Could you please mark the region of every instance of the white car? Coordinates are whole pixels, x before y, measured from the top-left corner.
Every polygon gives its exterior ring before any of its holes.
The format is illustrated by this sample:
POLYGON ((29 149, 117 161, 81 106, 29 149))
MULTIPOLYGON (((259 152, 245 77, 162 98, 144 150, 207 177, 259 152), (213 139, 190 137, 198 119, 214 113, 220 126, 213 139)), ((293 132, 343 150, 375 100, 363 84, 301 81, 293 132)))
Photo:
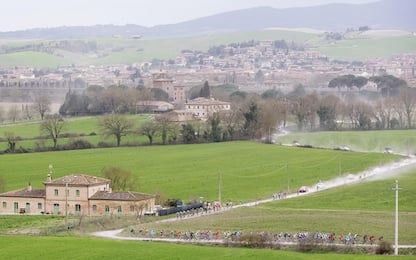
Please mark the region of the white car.
POLYGON ((340 150, 345 151, 350 151, 350 148, 348 146, 344 145, 342 145, 341 147, 340 145, 340 150))
POLYGON ((322 190, 320 189, 324 188, 324 183, 321 181, 319 181, 316 186, 317 191, 318 190, 322 190))

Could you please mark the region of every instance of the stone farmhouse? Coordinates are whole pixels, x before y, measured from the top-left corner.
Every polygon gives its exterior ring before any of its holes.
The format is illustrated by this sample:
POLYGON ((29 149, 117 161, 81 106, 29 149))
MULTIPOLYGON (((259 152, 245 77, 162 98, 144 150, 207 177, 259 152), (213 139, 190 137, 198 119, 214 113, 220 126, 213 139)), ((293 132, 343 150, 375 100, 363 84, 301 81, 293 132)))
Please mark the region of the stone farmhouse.
POLYGON ((229 102, 226 102, 213 99, 209 99, 201 97, 188 101, 190 102, 185 103, 185 111, 189 114, 193 115, 196 119, 197 118, 201 120, 206 120, 210 117, 215 113, 222 111, 229 110, 231 106, 229 102))
POLYGON ((30 183, 26 188, 21 189, 0 194, 0 214, 29 214, 33 215, 44 214, 69 215, 79 215, 96 216, 111 215, 134 216, 142 215, 147 212, 154 212, 155 208, 155 195, 146 194, 135 192, 112 192, 110 186, 111 180, 98 177, 79 174, 75 174, 66 176, 53 180, 51 174, 48 174, 44 189, 33 189, 30 183))

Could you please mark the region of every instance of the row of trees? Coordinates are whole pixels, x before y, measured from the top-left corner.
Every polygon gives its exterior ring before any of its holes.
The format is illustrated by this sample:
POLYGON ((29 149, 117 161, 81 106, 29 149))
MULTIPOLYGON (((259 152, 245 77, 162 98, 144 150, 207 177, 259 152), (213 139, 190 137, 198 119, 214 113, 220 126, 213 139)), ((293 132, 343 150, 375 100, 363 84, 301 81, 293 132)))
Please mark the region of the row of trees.
POLYGON ((154 89, 144 88, 129 88, 125 86, 111 86, 107 88, 104 88, 100 86, 89 86, 84 93, 68 92, 66 96, 63 104, 60 108, 59 113, 64 116, 68 115, 72 116, 87 115, 99 115, 109 113, 135 113, 140 112, 137 105, 139 101, 152 100, 168 101, 168 94, 160 89, 152 88, 154 89))
POLYGON ((345 87, 349 89, 355 87, 359 89, 359 90, 366 85, 369 81, 375 83, 383 96, 393 96, 398 95, 401 88, 407 88, 407 82, 403 80, 392 75, 373 76, 368 79, 364 77, 360 76, 348 75, 342 75, 331 80, 328 85, 329 88, 340 88, 345 87))
MULTIPOLYGON (((416 91, 411 88, 401 88, 397 96, 381 97, 372 102, 357 98, 360 93, 352 93, 348 96, 342 98, 333 94, 321 96, 315 92, 307 94, 303 86, 299 86, 286 95, 274 90, 267 91, 260 95, 238 91, 230 95, 232 106, 231 110, 214 114, 206 122, 197 120, 179 123, 169 121, 168 114, 161 114, 150 120, 143 122, 139 128, 136 123, 123 114, 111 113, 101 118, 98 123, 98 129, 103 136, 115 138, 117 146, 121 145, 122 138, 127 135, 143 135, 147 137, 150 145, 154 143, 155 138, 159 137, 161 144, 176 143, 216 142, 243 139, 261 138, 270 143, 279 126, 287 127, 288 122, 294 122, 299 130, 332 130, 355 129, 363 130, 374 129, 384 129, 411 128, 415 127, 416 99, 416 91)), ((53 140, 55 149, 64 124, 59 116, 52 116, 43 121, 40 131, 53 140)), ((9 142, 9 147, 13 149, 13 142, 9 142)))

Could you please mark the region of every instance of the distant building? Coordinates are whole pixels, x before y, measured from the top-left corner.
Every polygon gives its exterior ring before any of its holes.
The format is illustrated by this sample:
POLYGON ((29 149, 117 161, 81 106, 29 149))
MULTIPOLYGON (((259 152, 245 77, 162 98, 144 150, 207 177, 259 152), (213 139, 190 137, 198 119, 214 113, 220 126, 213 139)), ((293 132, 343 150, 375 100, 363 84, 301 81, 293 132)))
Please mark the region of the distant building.
POLYGON ((167 112, 173 110, 174 106, 171 104, 167 102, 161 101, 153 101, 150 100, 146 101, 142 101, 138 102, 136 106, 137 108, 137 112, 145 112, 158 113, 162 113, 167 112))
POLYGON ((75 174, 66 176, 53 180, 51 175, 49 174, 45 183, 45 189, 33 189, 30 183, 27 188, 0 194, 0 214, 25 214, 36 215, 40 214, 73 215, 101 216, 106 215, 133 215, 131 216, 141 215, 147 212, 154 212, 155 206, 155 195, 146 194, 135 192, 112 192, 110 186, 111 180, 98 177, 79 174, 75 174))
POLYGON ((230 110, 230 106, 231 106, 229 102, 225 102, 213 99, 209 99, 201 97, 194 99, 186 103, 185 104, 185 111, 189 114, 193 115, 193 116, 202 120, 206 120, 214 114, 214 113, 227 110, 230 110))
POLYGON ((166 72, 160 72, 152 74, 153 88, 158 88, 164 90, 168 95, 170 100, 175 103, 182 103, 186 100, 185 93, 185 87, 183 86, 174 85, 174 80, 171 78, 169 78, 166 72))

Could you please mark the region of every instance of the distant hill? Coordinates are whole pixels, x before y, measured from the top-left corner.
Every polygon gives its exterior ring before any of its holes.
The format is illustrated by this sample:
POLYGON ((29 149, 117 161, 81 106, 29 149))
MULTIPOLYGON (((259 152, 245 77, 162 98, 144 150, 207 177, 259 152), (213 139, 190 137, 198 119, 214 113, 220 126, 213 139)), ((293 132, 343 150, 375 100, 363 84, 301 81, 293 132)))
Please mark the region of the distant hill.
POLYGON ((281 9, 266 7, 253 8, 223 13, 175 24, 146 27, 135 25, 127 25, 123 26, 107 25, 68 27, 60 27, 0 33, 0 38, 29 38, 46 39, 79 38, 110 37, 118 36, 123 37, 131 37, 139 35, 146 37, 167 37, 225 33, 243 31, 252 31, 272 27, 301 28, 310 28, 327 31, 344 31, 348 28, 357 28, 361 26, 367 26, 373 29, 391 29, 409 31, 416 31, 416 20, 413 15, 416 8, 416 0, 382 0, 377 2, 359 5, 353 4, 332 4, 310 7, 305 7, 281 9))

